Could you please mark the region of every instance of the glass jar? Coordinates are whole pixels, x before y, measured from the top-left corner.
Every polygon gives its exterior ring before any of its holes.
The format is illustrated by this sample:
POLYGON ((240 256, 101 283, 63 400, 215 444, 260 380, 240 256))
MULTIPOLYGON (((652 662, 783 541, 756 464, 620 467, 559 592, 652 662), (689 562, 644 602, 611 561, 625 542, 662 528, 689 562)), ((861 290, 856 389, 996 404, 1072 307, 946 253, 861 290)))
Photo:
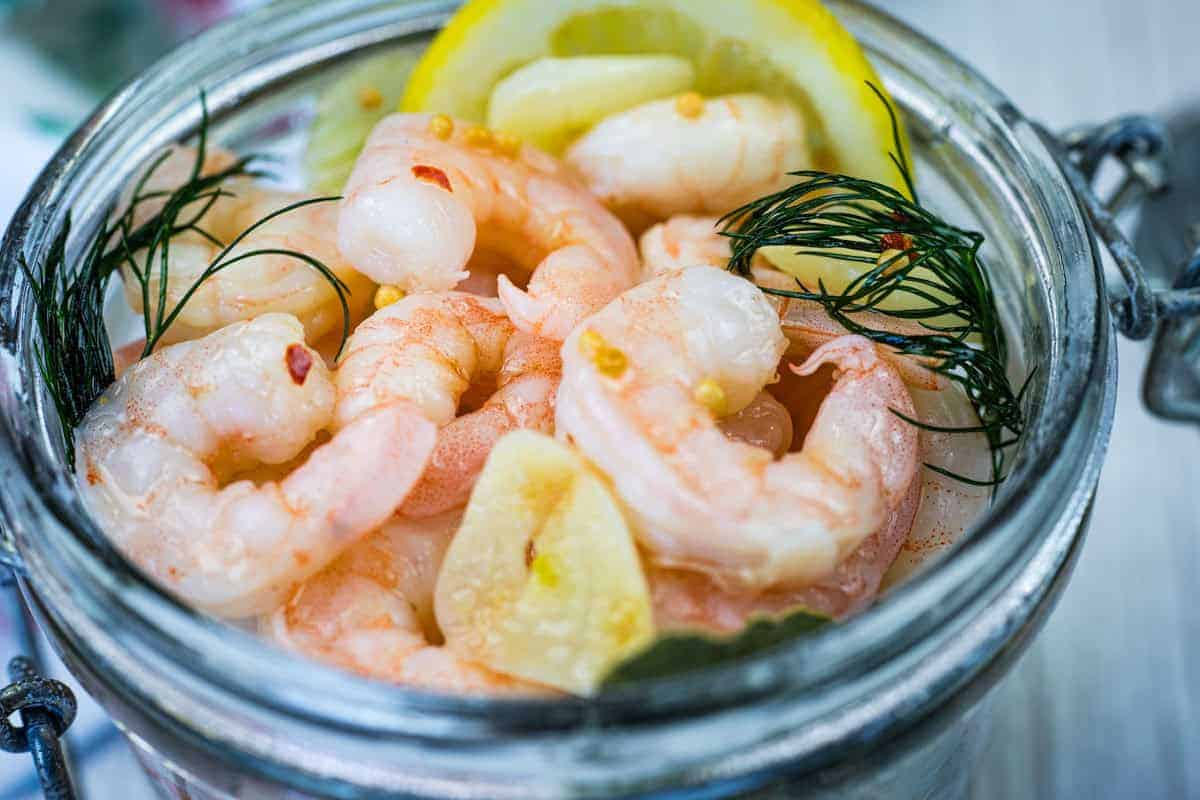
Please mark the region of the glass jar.
POLYGON ((68 142, 36 184, 8 232, 0 256, 2 510, 31 604, 69 668, 116 719, 166 796, 200 798, 400 796, 425 798, 774 797, 952 797, 963 793, 985 728, 985 695, 1035 634, 1069 573, 1085 527, 1112 421, 1115 381, 1111 323, 1095 244, 1083 209, 1040 131, 994 88, 946 51, 879 11, 849 0, 830 4, 868 51, 910 126, 923 198, 950 219, 985 232, 985 255, 1013 338, 1015 383, 1037 365, 1026 399, 1029 425, 1010 476, 966 539, 859 617, 771 652, 731 665, 613 691, 592 700, 479 700, 420 693, 351 676, 281 653, 250 635, 199 615, 161 592, 112 548, 81 507, 57 443, 53 407, 35 375, 30 295, 17 264, 18 253, 39 264, 70 210, 81 232, 96 224, 123 183, 156 149, 194 133, 200 120, 197 92, 206 89, 218 139, 243 150, 265 144, 285 151, 296 142, 319 88, 345 63, 387 47, 424 47, 456 3, 383 0, 309 0, 276 4, 212 30, 176 51, 110 99, 68 142))

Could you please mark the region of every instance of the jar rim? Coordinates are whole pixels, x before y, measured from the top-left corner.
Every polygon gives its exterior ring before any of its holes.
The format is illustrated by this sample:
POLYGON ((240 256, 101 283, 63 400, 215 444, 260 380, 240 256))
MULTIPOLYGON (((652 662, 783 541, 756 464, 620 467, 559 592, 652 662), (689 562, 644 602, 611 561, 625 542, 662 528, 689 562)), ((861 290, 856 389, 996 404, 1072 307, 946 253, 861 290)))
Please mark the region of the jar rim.
MULTIPOLYGON (((252 46, 262 30, 288 29, 288 15, 335 24, 350 5, 383 9, 383 1, 309 0, 263 9, 221 25, 186 44, 106 101, 62 148, 36 182, 8 228, 0 258, 2 325, 7 391, 20 400, 3 408, 5 447, 24 504, 42 506, 71 537, 60 542, 93 575, 104 575, 105 600, 142 624, 133 637, 144 647, 176 653, 181 661, 215 647, 192 665, 197 674, 243 697, 317 722, 343 724, 346 706, 370 706, 355 722, 369 729, 412 731, 415 716, 442 715, 484 723, 489 731, 509 723, 523 725, 533 712, 550 725, 572 726, 604 709, 623 719, 672 716, 702 697, 713 710, 791 693, 810 693, 844 680, 843 669, 889 656, 904 636, 923 638, 955 612, 993 594, 1052 532, 1018 526, 1047 516, 1035 507, 1060 494, 1059 520, 1082 515, 1091 495, 1111 420, 1111 396, 1101 400, 1089 414, 1077 413, 1079 399, 1110 373, 1107 311, 1090 232, 1069 185, 1045 145, 1030 131, 1028 121, 999 91, 945 49, 890 16, 857 0, 835 0, 829 5, 860 27, 959 77, 960 87, 1007 129, 1045 184, 1040 189, 1047 203, 1059 202, 1061 256, 1076 278, 1056 335, 1071 335, 1070 358, 1060 352, 1058 382, 1049 387, 1044 409, 1029 425, 1028 438, 1006 486, 966 539, 937 565, 890 593, 886 601, 841 625, 743 661, 613 690, 593 699, 483 699, 443 696, 367 680, 299 659, 196 612, 165 593, 111 548, 62 482, 63 471, 47 459, 48 448, 30 445, 27 428, 18 422, 25 401, 38 408, 44 431, 46 410, 27 365, 16 358, 28 330, 27 297, 16 260, 41 230, 61 221, 66 190, 102 139, 120 129, 122 117, 169 86, 164 76, 188 70, 212 48, 229 48, 232 41, 252 46), (1082 450, 1067 473, 1055 462, 1074 440, 1082 450), (951 595, 957 603, 938 612, 938 601, 951 595), (259 692, 264 685, 278 688, 267 697, 259 692), (313 701, 314 683, 326 699, 313 701)), ((284 76, 310 70, 349 55, 330 35, 329 45, 297 46, 273 62, 255 63, 253 80, 209 94, 215 118, 268 91, 284 76)), ((399 41, 444 20, 455 2, 412 3, 403 24, 392 22, 354 40, 354 51, 399 41)), ((35 555, 27 560, 37 569, 56 569, 35 555)))

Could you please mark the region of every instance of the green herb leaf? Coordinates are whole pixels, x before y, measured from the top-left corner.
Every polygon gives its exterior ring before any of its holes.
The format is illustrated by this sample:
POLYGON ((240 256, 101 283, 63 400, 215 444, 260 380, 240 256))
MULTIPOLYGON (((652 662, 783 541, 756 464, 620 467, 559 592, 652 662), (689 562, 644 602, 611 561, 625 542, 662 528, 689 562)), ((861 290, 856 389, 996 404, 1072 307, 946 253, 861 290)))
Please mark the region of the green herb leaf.
POLYGON ((817 630, 831 623, 832 619, 801 608, 780 618, 761 617, 751 621, 740 633, 728 638, 718 638, 697 634, 670 634, 659 638, 647 648, 616 666, 606 678, 603 685, 607 687, 639 681, 674 676, 682 673, 733 661, 758 653, 817 630))
POLYGON ((115 205, 89 240, 74 270, 67 263, 71 223, 69 214, 42 263, 36 268, 20 257, 18 261, 31 288, 40 337, 35 346, 39 371, 53 400, 61 426, 68 463, 74 465, 73 431, 89 408, 114 380, 113 355, 103 313, 106 286, 122 265, 141 288, 146 342, 142 357, 149 355, 201 284, 228 267, 253 256, 267 254, 291 257, 314 268, 335 289, 343 310, 343 344, 349 333, 348 287, 325 265, 305 253, 288 250, 261 250, 231 256, 231 251, 250 233, 278 216, 313 203, 330 202, 340 198, 317 198, 290 205, 258 221, 229 244, 223 244, 201 227, 204 215, 220 197, 230 194, 220 187, 234 176, 260 177, 265 174, 253 168, 254 157, 246 158, 213 175, 201 175, 207 149, 209 120, 205 96, 201 93, 202 120, 198 136, 197 152, 189 180, 171 191, 146 191, 146 185, 168 155, 162 154, 139 179, 127 207, 114 217, 115 205), (170 242, 185 231, 199 234, 221 250, 174 307, 167 308, 170 242), (147 221, 135 225, 137 208, 152 200, 162 201, 162 208, 147 221), (150 283, 158 279, 158 297, 150 298, 150 283))
POLYGON ((764 293, 819 303, 830 317, 847 330, 912 357, 962 387, 979 417, 980 425, 957 429, 961 433, 983 432, 993 453, 991 480, 961 476, 927 465, 940 473, 972 485, 996 485, 1003 480, 1004 451, 1018 441, 1024 429, 1023 390, 1015 393, 1007 377, 1007 341, 988 274, 979 256, 984 235, 950 225, 920 205, 900 140, 898 120, 890 103, 875 86, 868 84, 887 107, 892 123, 896 152, 891 155, 913 199, 890 186, 864 179, 812 170, 791 173, 803 181, 735 210, 723 218, 723 234, 733 240, 729 270, 750 278, 754 255, 764 247, 786 247, 803 254, 873 265, 839 293, 829 292, 823 284, 810 288, 797 280, 795 290, 760 287, 764 293), (884 317, 918 322, 929 334, 907 335, 866 325, 856 314, 869 311, 884 317), (922 300, 922 307, 897 310, 881 306, 893 294, 922 300), (883 251, 897 250, 894 256, 877 264, 883 251))

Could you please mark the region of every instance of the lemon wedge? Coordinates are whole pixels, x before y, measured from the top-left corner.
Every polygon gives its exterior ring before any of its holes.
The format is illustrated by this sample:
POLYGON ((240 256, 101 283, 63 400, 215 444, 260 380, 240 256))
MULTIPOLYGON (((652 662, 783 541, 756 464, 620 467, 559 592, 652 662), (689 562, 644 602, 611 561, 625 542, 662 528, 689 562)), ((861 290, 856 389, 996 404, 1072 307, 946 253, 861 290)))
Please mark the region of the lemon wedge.
POLYGON ((460 655, 499 672, 579 694, 591 694, 613 666, 653 641, 654 632, 648 587, 631 533, 608 486, 577 453, 552 438, 529 431, 515 431, 496 444, 473 491, 461 526, 450 546, 440 571, 435 596, 435 614, 448 646, 460 655))
POLYGON ((396 110, 410 75, 418 60, 416 52, 401 51, 375 57, 355 67, 328 86, 319 98, 304 157, 304 164, 310 186, 317 192, 335 194, 342 190, 352 171, 357 158, 375 125, 387 115, 396 110))
MULTIPOLYGON (((671 56, 688 61, 695 73, 694 90, 709 96, 751 91, 791 101, 805 114, 816 168, 867 178, 901 188, 900 175, 888 155, 894 144, 888 112, 867 84, 883 85, 855 40, 818 0, 653 0, 616 4, 611 0, 469 0, 435 40, 414 71, 401 105, 405 111, 436 111, 483 124, 489 119, 489 103, 501 82, 540 59, 591 56, 671 56)), ((639 104, 641 87, 624 82, 604 91, 595 108, 612 109, 619 97, 626 108, 639 104)), ((575 125, 565 117, 595 116, 585 96, 562 111, 564 119, 548 126, 556 131, 571 130, 575 125)))
POLYGON ((501 80, 491 93, 488 110, 488 126, 515 135, 552 153, 559 154, 568 143, 606 117, 636 105, 675 95, 691 88, 695 80, 695 72, 689 60, 672 56, 581 56, 566 58, 540 58, 501 80))

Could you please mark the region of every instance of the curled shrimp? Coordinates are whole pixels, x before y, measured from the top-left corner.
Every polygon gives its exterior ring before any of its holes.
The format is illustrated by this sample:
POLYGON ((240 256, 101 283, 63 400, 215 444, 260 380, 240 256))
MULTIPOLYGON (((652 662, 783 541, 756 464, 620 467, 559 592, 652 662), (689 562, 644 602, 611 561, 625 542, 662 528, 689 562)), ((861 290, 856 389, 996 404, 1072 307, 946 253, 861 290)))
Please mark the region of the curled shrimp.
POLYGON ((397 517, 343 554, 341 558, 297 588, 284 605, 262 620, 260 628, 267 637, 290 650, 365 676, 411 686, 458 694, 484 694, 535 693, 545 690, 462 659, 447 648, 432 643, 440 639, 433 616, 433 590, 443 556, 461 521, 461 511, 453 511, 418 522, 397 517))
POLYGON ((464 268, 478 247, 504 256, 531 275, 523 291, 506 274, 499 277, 497 291, 511 319, 522 330, 561 341, 581 318, 595 311, 636 281, 637 249, 623 225, 584 189, 574 183, 551 157, 525 145, 500 146, 491 133, 426 114, 400 114, 386 118, 373 132, 347 185, 339 222, 341 249, 355 266, 378 282, 409 291, 449 291, 467 277, 464 268))
POLYGON ((844 336, 821 345, 796 371, 809 375, 828 363, 835 367, 835 380, 800 449, 776 460, 770 451, 726 438, 714 417, 746 407, 772 378, 788 346, 775 309, 751 283, 719 270, 699 267, 665 274, 634 288, 589 319, 563 344, 564 369, 557 410, 557 429, 607 474, 630 511, 636 532, 653 565, 704 572, 728 587, 752 589, 804 585, 825 577, 881 525, 906 494, 917 470, 917 429, 892 412, 914 417, 912 398, 898 375, 864 337, 844 336))
POLYGON ((324 362, 303 343, 303 328, 293 316, 273 314, 233 325, 201 339, 167 347, 131 366, 88 412, 76 432, 78 484, 89 507, 118 548, 163 585, 201 609, 223 616, 244 617, 274 608, 293 585, 315 573, 347 547, 387 519, 417 481, 434 447, 436 429, 411 406, 401 402, 367 413, 315 450, 282 480, 260 483, 236 479, 258 465, 283 465, 302 455, 332 420, 336 391, 324 362))
POLYGON ((437 445, 425 473, 400 510, 404 515, 424 517, 464 505, 493 445, 507 432, 519 428, 552 432, 555 400, 561 367, 557 343, 515 330, 496 301, 460 292, 412 295, 378 311, 354 331, 336 374, 338 399, 335 415, 338 425, 348 425, 369 409, 401 399, 414 403, 429 420, 440 427, 437 445), (461 416, 455 416, 472 386, 482 386, 487 395, 479 407, 461 416))
MULTIPOLYGON (((131 222, 134 229, 142 226, 166 207, 170 193, 192 180, 198 154, 196 147, 174 146, 156 156, 147 166, 147 170, 124 188, 117 206, 119 215, 131 210, 131 222), (130 208, 136 191, 140 189, 141 198, 136 207, 130 208)), ((200 176, 209 176, 226 171, 238 163, 237 155, 223 148, 208 146, 200 166, 200 176)), ((247 178, 238 176, 229 180, 227 187, 231 193, 249 183, 247 178)), ((187 219, 202 211, 207 202, 202 200, 190 206, 182 216, 187 219)))
MULTIPOLYGON (((640 239, 640 250, 643 266, 643 280, 687 267, 706 266, 727 269, 731 256, 731 240, 719 233, 718 218, 681 215, 654 226, 645 232, 640 239)), ((790 342, 789 357, 805 359, 820 345, 846 334, 846 330, 828 315, 820 304, 815 301, 769 295, 767 299, 775 306, 785 335, 790 342)), ((910 387, 932 391, 942 391, 949 385, 946 379, 911 357, 902 355, 888 347, 879 350, 910 387)), ((853 318, 870 328, 908 335, 928 335, 930 331, 914 321, 909 321, 873 312, 856 312, 853 318)), ((766 260, 756 256, 751 267, 751 277, 756 285, 770 289, 794 291, 800 288, 795 279, 769 265, 766 260)))
POLYGON ((726 634, 740 632, 753 618, 764 615, 777 617, 800 608, 829 618, 844 619, 866 608, 875 598, 885 575, 898 556, 912 527, 921 500, 922 482, 915 479, 898 507, 891 511, 882 525, 839 562, 831 574, 800 587, 776 587, 758 591, 731 590, 709 575, 694 571, 651 567, 647 573, 656 624, 661 630, 697 630, 726 634))
POLYGON ((568 150, 564 160, 583 176, 591 191, 635 228, 679 214, 723 214, 795 182, 788 173, 811 166, 802 115, 790 105, 753 94, 735 95, 705 100, 691 93, 678 98, 656 101, 619 113, 599 123, 568 150))
MULTIPOLYGON (((302 206, 275 218, 247 234, 222 260, 230 265, 199 282, 202 275, 226 247, 256 223, 275 212, 310 198, 300 194, 265 188, 240 177, 221 187, 228 195, 216 198, 207 209, 197 200, 198 225, 208 236, 189 229, 174 236, 166 253, 169 263, 165 290, 166 310, 174 309, 199 281, 198 286, 160 341, 167 344, 198 338, 232 323, 251 319, 266 313, 290 313, 303 321, 307 339, 312 342, 342 326, 344 311, 334 287, 314 266, 285 252, 301 253, 323 263, 347 288, 352 322, 362 318, 371 301, 373 284, 344 260, 336 244, 337 205, 331 202, 302 206)), ((188 179, 196 151, 179 147, 164 160, 144 188, 146 192, 169 191, 188 179)), ((145 290, 127 262, 122 268, 126 300, 134 311, 142 314, 146 299, 156 304, 163 289, 158 263, 149 264, 145 290)), ((234 162, 232 154, 213 148, 205 162, 206 171, 217 171, 234 162)), ((145 220, 163 200, 151 199, 135 208, 135 219, 145 220)), ((144 251, 133 256, 137 264, 145 264, 144 251)))

